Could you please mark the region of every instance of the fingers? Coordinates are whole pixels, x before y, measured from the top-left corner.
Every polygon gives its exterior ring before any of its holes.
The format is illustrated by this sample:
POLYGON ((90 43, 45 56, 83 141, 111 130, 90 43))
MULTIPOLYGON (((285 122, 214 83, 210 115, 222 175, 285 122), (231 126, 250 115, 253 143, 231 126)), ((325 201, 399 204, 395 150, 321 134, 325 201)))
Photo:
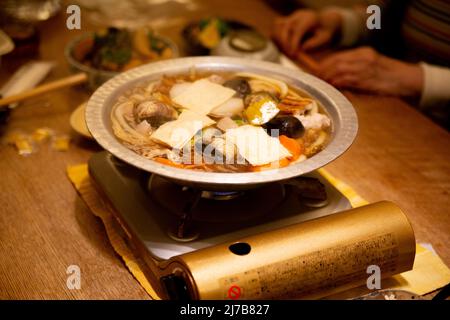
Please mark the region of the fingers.
POLYGON ((313 35, 312 37, 305 41, 303 45, 302 44, 302 49, 306 51, 316 49, 327 44, 331 41, 332 35, 332 33, 328 30, 318 29, 313 35))
POLYGON ((383 58, 372 49, 362 48, 350 50, 333 55, 320 63, 318 75, 333 85, 341 89, 354 89, 365 92, 379 94, 396 94, 395 84, 390 73, 389 68, 386 69, 382 62, 383 58))
POLYGON ((278 18, 275 20, 273 34, 275 40, 280 44, 281 44, 282 40, 282 35, 283 31, 286 27, 287 23, 287 18, 278 18))
POLYGON ((291 56, 300 48, 300 44, 307 33, 313 30, 317 27, 319 22, 317 12, 310 10, 299 10, 288 17, 277 19, 274 26, 275 28, 274 34, 275 38, 285 52, 291 56))
POLYGON ((372 52, 367 50, 364 48, 357 48, 359 49, 348 50, 332 55, 321 62, 319 66, 318 75, 325 80, 338 88, 357 89, 372 91, 371 88, 375 82, 373 81, 377 76, 377 65, 373 62, 377 60, 372 57, 372 52))
POLYGON ((344 74, 342 75, 337 77, 333 79, 330 83, 334 86, 338 88, 345 89, 363 89, 364 85, 364 80, 359 77, 358 75, 352 74, 344 74))
POLYGON ((290 20, 286 20, 288 21, 285 21, 280 31, 280 42, 282 47, 284 51, 287 51, 289 47, 289 44, 292 25, 293 24, 290 20))
POLYGON ((348 51, 344 51, 334 54, 333 54, 323 60, 320 64, 319 75, 321 75, 326 72, 330 69, 333 69, 338 63, 342 62, 351 61, 349 62, 354 61, 358 58, 354 51, 355 50, 346 50, 348 51))
POLYGON ((320 77, 327 81, 331 81, 330 82, 343 75, 352 74, 357 74, 366 71, 363 63, 356 61, 341 61, 325 69, 320 69, 319 73, 320 77))
POLYGON ((317 21, 313 18, 306 18, 302 21, 295 21, 291 28, 291 34, 288 41, 287 53, 291 56, 300 48, 302 40, 304 39, 305 34, 317 27, 317 21))
POLYGON ((341 51, 337 53, 331 55, 322 61, 321 65, 324 69, 332 66, 340 61, 347 61, 366 60, 371 63, 376 60, 376 52, 370 48, 362 47, 360 48, 341 51))
POLYGON ((291 26, 291 21, 289 17, 285 17, 287 18, 278 18, 275 22, 274 29, 274 35, 275 39, 281 47, 285 51, 288 45, 288 44, 291 26))

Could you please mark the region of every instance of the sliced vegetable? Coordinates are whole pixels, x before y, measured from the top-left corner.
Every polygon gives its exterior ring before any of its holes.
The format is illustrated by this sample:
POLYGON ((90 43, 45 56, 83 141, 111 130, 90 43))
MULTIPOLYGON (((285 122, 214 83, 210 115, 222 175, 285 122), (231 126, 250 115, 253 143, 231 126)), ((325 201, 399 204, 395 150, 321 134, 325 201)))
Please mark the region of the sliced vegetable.
POLYGON ((236 76, 247 78, 250 78, 262 80, 274 85, 278 87, 280 92, 280 98, 284 98, 288 93, 288 88, 287 84, 282 81, 275 79, 267 77, 257 74, 242 72, 241 73, 237 73, 236 76))
POLYGON ((256 125, 262 125, 268 122, 278 114, 280 110, 277 107, 277 101, 273 96, 266 92, 259 92, 248 95, 245 100, 245 103, 247 107, 244 112, 244 114, 249 123, 256 125))
POLYGON ((291 153, 292 157, 288 157, 289 160, 294 161, 298 159, 302 153, 303 152, 302 147, 298 141, 294 139, 288 137, 282 134, 279 138, 281 144, 291 153))
POLYGON ((159 157, 155 157, 153 160, 159 163, 167 165, 178 168, 185 168, 185 164, 184 166, 183 164, 174 162, 166 158, 159 157))
POLYGON ((217 117, 231 117, 239 114, 243 111, 244 107, 244 103, 242 99, 241 98, 233 97, 211 110, 209 114, 212 116, 217 117))
POLYGON ((213 19, 202 28, 198 36, 198 39, 203 46, 209 49, 216 47, 219 43, 221 39, 221 36, 219 28, 219 23, 217 19, 213 19))
POLYGON ((284 158, 274 162, 264 165, 256 166, 252 166, 250 171, 257 172, 268 170, 271 170, 280 168, 285 167, 289 165, 290 161, 288 158, 284 158))
POLYGON ((252 92, 267 92, 273 95, 274 96, 279 97, 282 95, 278 86, 260 79, 253 79, 248 81, 252 92))
POLYGON ((175 149, 182 149, 185 144, 189 142, 194 135, 202 128, 210 126, 216 122, 205 116, 200 115, 192 111, 186 110, 179 115, 177 120, 167 122, 158 127, 158 129, 152 133, 151 138, 152 140, 162 144, 167 145, 175 149))
POLYGON ((115 28, 109 28, 105 34, 95 34, 94 39, 94 44, 92 52, 89 55, 93 66, 97 68, 114 71, 118 70, 130 60, 132 55, 131 39, 128 31, 115 28))
POLYGON ((193 81, 192 85, 174 98, 172 100, 184 108, 191 110, 199 114, 205 115, 207 114, 216 107, 227 101, 234 96, 235 92, 234 90, 212 82, 205 78, 193 81))
POLYGON ((225 134, 225 139, 235 145, 240 155, 252 165, 256 166, 263 165, 285 158, 292 156, 288 150, 282 145, 278 138, 271 137, 266 133, 264 129, 258 126, 246 125, 233 129, 227 130, 225 134))
POLYGON ((298 96, 293 96, 289 95, 287 96, 281 100, 278 106, 281 111, 287 113, 303 112, 306 111, 308 106, 313 102, 311 99, 307 98, 303 98, 298 96))
POLYGON ((86 37, 86 38, 79 41, 73 49, 72 52, 73 57, 77 60, 80 61, 84 60, 86 57, 91 51, 94 45, 94 38, 92 37, 86 37))
POLYGON ((192 82, 184 82, 180 83, 177 83, 172 86, 169 92, 170 98, 173 99, 177 96, 184 92, 186 90, 191 86, 192 86, 192 82))
POLYGON ((238 127, 238 124, 229 117, 224 117, 217 122, 216 127, 225 132, 226 131, 230 129, 233 129, 238 127))
POLYGON ((156 157, 152 159, 159 163, 170 166, 183 169, 199 169, 206 170, 206 166, 204 163, 194 164, 184 164, 175 162, 166 158, 160 157, 156 157))

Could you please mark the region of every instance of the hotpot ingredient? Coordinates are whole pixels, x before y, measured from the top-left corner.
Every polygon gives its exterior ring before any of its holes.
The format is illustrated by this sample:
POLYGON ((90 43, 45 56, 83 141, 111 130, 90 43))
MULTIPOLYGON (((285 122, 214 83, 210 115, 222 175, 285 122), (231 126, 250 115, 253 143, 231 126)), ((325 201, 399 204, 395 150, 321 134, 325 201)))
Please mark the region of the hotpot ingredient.
POLYGON ((332 129, 330 119, 316 100, 303 94, 300 90, 287 85, 284 81, 266 76, 249 73, 215 73, 203 74, 192 68, 189 73, 177 75, 165 75, 160 78, 139 85, 120 96, 112 109, 111 115, 112 127, 115 135, 125 146, 137 153, 160 164, 182 169, 229 173, 242 172, 257 172, 280 168, 302 161, 314 155, 326 146, 332 129))

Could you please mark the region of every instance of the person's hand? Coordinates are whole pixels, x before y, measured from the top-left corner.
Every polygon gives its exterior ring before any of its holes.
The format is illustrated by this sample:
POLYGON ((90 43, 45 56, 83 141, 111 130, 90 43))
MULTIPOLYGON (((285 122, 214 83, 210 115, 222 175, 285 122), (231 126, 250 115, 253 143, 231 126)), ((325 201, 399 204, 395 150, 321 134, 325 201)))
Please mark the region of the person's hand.
POLYGON ((296 11, 289 16, 276 19, 274 29, 274 38, 288 55, 293 56, 299 50, 304 50, 306 51, 319 48, 330 44, 335 36, 339 33, 342 23, 342 19, 339 13, 331 11, 325 11, 319 12, 307 9, 302 9, 296 11))
POLYGON ((338 88, 347 89, 354 89, 365 92, 386 95, 415 98, 419 97, 421 93, 423 85, 423 75, 422 68, 417 64, 407 63, 384 56, 380 54, 370 47, 359 48, 340 52, 332 55, 320 62, 317 75, 338 88))

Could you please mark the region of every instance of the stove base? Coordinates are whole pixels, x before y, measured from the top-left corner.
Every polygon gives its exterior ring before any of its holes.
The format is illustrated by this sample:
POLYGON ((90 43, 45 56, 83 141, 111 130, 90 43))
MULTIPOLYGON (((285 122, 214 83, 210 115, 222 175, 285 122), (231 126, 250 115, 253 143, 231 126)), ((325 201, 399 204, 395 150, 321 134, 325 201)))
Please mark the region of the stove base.
MULTIPOLYGON (((261 201, 271 203, 270 209, 258 214, 255 210, 251 212, 251 203, 257 199, 254 194, 241 213, 234 211, 238 208, 229 209, 228 215, 229 219, 223 219, 222 214, 228 211, 222 209, 213 211, 209 217, 206 213, 209 208, 213 210, 215 203, 203 210, 201 219, 195 220, 193 234, 198 234, 192 241, 182 242, 176 240, 169 234, 179 222, 179 217, 162 206, 159 201, 155 201, 148 188, 148 184, 151 174, 135 168, 115 158, 105 151, 93 155, 88 164, 90 173, 96 184, 107 197, 114 209, 114 213, 127 233, 134 235, 153 258, 160 260, 166 260, 174 256, 219 244, 228 241, 245 237, 328 215, 351 208, 349 201, 335 188, 318 173, 313 173, 306 176, 318 178, 325 186, 328 197, 328 202, 325 206, 318 208, 313 207, 305 201, 300 201, 297 194, 289 189, 284 190, 283 197, 279 198, 279 191, 274 191, 274 199, 261 201), (246 209, 249 214, 245 215, 246 209)), ((226 200, 210 200, 223 207, 226 200)), ((266 186, 267 190, 278 190, 279 186, 266 186)), ((175 209, 179 200, 175 195, 173 199, 175 209)), ((161 187, 156 193, 163 191, 161 187)))

